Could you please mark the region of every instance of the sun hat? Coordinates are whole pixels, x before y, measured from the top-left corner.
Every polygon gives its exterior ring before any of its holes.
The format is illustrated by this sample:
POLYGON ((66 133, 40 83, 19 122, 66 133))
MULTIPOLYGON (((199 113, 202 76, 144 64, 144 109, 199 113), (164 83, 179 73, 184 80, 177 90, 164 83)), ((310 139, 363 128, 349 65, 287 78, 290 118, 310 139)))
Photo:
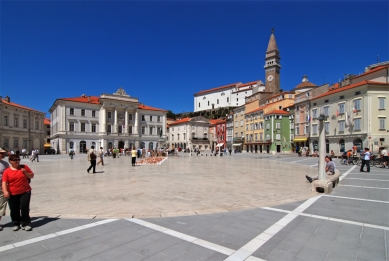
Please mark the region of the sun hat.
POLYGON ((6 153, 7 151, 1 148, 0 149, 0 153, 6 153))

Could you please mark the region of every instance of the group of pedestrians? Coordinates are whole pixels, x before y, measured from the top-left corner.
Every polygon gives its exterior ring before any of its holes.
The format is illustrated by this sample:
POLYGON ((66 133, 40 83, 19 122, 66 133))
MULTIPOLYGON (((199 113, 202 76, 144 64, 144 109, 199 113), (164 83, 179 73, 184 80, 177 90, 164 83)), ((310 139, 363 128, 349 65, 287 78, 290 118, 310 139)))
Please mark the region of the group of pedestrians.
MULTIPOLYGON (((0 148, 0 178, 2 182, 0 190, 0 218, 6 214, 7 202, 9 206, 11 219, 13 223, 13 231, 17 231, 21 228, 26 231, 31 231, 32 229, 31 222, 29 214, 30 208, 31 190, 30 181, 34 176, 34 174, 28 166, 20 164, 21 159, 20 159, 19 155, 14 154, 8 156, 8 162, 4 161, 6 151, 0 148)), ((0 231, 4 229, 0 224, 0 231)))

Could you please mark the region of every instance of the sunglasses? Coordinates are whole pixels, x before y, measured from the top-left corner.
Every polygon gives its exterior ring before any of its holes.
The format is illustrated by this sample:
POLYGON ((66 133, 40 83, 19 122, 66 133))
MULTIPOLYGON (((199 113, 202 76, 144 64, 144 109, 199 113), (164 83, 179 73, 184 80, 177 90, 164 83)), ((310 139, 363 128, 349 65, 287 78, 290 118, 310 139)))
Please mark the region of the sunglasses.
POLYGON ((20 162, 22 160, 20 159, 15 159, 13 160, 10 161, 20 162))

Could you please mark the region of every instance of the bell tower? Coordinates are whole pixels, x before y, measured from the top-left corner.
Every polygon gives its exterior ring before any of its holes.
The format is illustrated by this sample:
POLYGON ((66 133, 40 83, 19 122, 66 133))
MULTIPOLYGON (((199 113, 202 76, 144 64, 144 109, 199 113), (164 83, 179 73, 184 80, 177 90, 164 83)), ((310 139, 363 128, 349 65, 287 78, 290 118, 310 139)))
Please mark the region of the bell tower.
POLYGON ((268 92, 279 93, 280 91, 280 59, 279 52, 274 34, 274 28, 272 28, 265 59, 265 67, 264 65, 266 78, 265 91, 268 92))

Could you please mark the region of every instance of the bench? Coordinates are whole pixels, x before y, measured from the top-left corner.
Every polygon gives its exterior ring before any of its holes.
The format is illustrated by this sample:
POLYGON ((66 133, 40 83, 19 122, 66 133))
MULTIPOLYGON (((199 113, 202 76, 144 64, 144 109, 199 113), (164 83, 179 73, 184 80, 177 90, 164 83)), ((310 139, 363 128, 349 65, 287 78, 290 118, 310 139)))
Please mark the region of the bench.
POLYGON ((335 171, 335 174, 331 175, 327 175, 326 173, 326 179, 325 181, 315 180, 312 183, 312 189, 310 190, 320 193, 331 193, 334 188, 339 184, 340 171, 337 168, 335 171))

